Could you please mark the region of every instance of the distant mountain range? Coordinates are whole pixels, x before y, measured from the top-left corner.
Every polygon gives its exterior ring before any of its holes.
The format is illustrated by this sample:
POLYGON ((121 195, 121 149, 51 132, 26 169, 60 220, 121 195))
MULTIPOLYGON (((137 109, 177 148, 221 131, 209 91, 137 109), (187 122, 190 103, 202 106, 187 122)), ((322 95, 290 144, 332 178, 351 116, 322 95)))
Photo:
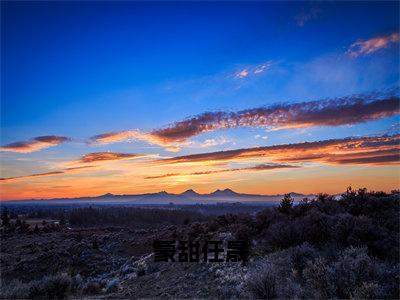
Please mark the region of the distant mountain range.
MULTIPOLYGON (((280 201, 283 198, 284 194, 270 195, 248 194, 238 193, 230 189, 226 189, 222 190, 218 189, 212 193, 206 194, 200 194, 191 189, 189 189, 182 193, 178 194, 169 193, 165 191, 154 193, 139 194, 117 195, 109 193, 100 196, 90 197, 68 198, 40 199, 17 200, 20 202, 24 202, 59 203, 83 203, 110 204, 177 204, 181 205, 228 203, 235 203, 240 202, 244 204, 269 204, 280 201)), ((291 192, 290 195, 297 201, 307 197, 312 197, 315 195, 307 195, 291 192)), ((17 201, 11 201, 16 203, 17 201)))

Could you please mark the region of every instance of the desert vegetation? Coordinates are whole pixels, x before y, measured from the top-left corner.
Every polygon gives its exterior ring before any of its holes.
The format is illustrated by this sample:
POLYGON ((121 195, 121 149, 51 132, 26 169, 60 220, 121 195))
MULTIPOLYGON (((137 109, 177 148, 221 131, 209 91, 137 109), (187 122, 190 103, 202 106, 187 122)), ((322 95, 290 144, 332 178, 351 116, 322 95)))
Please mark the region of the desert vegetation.
POLYGON ((204 216, 195 212, 190 212, 182 210, 160 209, 122 208, 117 207, 109 208, 102 208, 85 207, 81 208, 77 208, 72 210, 68 215, 69 224, 79 226, 88 226, 109 224, 116 225, 150 224, 154 224, 156 219, 158 224, 166 223, 167 224, 176 224, 180 225, 186 222, 205 220, 204 216))
POLYGON ((233 213, 214 216, 206 216, 194 211, 174 209, 168 206, 164 209, 152 209, 117 207, 79 207, 64 209, 33 210, 25 214, 19 214, 2 206, 1 249, 1 299, 39 298, 55 299, 88 297, 107 298, 179 297, 280 299, 285 298, 312 298, 399 299, 399 192, 370 192, 365 189, 355 190, 349 189, 340 197, 322 194, 295 204, 290 195, 286 195, 278 206, 251 213, 233 213), (154 263, 151 244, 156 240, 249 240, 251 245, 249 262, 244 263, 154 263))

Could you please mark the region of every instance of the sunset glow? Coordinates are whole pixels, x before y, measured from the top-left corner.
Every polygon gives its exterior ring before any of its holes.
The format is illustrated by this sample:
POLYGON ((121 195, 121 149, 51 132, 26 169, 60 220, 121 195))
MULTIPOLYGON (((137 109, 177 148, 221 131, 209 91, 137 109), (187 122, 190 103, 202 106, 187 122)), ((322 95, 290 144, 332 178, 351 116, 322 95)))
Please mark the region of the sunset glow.
POLYGON ((178 194, 190 188, 201 194, 227 188, 246 194, 319 193, 340 193, 349 186, 388 191, 400 188, 400 151, 399 2, 385 2, 383 6, 373 2, 319 2, 317 6, 303 2, 259 2, 245 3, 179 2, 175 3, 129 2, 83 2, 76 6, 74 2, 3 2, 1 14, 2 32, 1 59, 1 163, 0 200, 67 198, 107 194, 138 194, 165 191, 178 194), (338 19, 345 30, 337 30, 338 19))

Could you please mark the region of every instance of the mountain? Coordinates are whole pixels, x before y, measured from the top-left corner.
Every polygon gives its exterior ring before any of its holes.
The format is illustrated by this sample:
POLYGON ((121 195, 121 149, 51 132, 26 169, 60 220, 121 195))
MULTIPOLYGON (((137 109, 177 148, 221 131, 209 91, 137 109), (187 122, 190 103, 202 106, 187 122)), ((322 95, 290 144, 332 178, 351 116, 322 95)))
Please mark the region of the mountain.
POLYGON ((235 197, 240 195, 240 194, 235 192, 232 190, 228 188, 223 190, 218 189, 215 191, 209 194, 210 195, 216 196, 231 197, 235 197))
MULTIPOLYGON (((162 191, 156 193, 138 194, 129 194, 117 195, 110 193, 98 196, 92 197, 66 198, 42 199, 35 199, 12 201, 3 201, 6 202, 20 203, 57 204, 71 204, 76 203, 82 204, 86 203, 102 205, 115 204, 132 204, 145 205, 174 204, 181 205, 235 203, 239 202, 243 204, 265 204, 278 203, 283 197, 283 195, 263 195, 238 193, 228 188, 222 190, 218 189, 211 193, 207 194, 200 194, 191 189, 179 194, 174 194, 162 191)), ((306 197, 311 197, 315 195, 305 195, 293 192, 290 193, 296 202, 306 197)))
POLYGON ((179 195, 184 196, 191 197, 199 196, 202 195, 196 192, 192 189, 189 189, 179 195))
POLYGON ((108 194, 105 194, 97 197, 100 198, 104 198, 113 197, 114 195, 110 193, 106 193, 108 194))

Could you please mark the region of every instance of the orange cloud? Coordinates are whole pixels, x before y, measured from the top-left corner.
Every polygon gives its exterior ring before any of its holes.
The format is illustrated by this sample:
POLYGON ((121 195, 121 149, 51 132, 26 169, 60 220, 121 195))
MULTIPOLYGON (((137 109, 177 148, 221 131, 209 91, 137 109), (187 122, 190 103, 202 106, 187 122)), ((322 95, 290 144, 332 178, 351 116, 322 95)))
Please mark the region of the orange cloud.
POLYGON ((138 140, 148 142, 148 143, 163 146, 167 151, 176 152, 180 150, 180 146, 175 143, 171 143, 160 138, 156 135, 149 133, 145 133, 138 130, 125 130, 127 131, 115 132, 111 132, 98 135, 91 137, 90 139, 92 143, 107 144, 119 142, 123 142, 127 141, 128 142, 138 140))
POLYGON ((384 165, 399 164, 400 160, 399 150, 398 152, 397 150, 397 154, 389 155, 376 156, 366 157, 359 157, 348 159, 336 159, 332 161, 335 164, 343 165, 345 164, 360 165, 358 164, 375 165, 384 165))
POLYGON ((326 140, 314 142, 308 142, 293 144, 287 144, 271 146, 240 149, 180 156, 166 159, 156 160, 155 163, 160 164, 169 164, 201 162, 236 161, 246 159, 260 158, 280 162, 319 162, 325 164, 397 164, 399 161, 399 151, 400 135, 395 135, 391 136, 365 137, 326 140))
POLYGON ((224 169, 220 170, 214 170, 197 172, 187 173, 170 173, 154 176, 148 176, 144 178, 147 179, 156 179, 169 177, 184 176, 205 175, 215 174, 220 173, 237 172, 244 171, 262 171, 276 169, 298 168, 299 166, 290 165, 276 164, 262 164, 251 167, 241 168, 224 169))
POLYGON ((149 155, 137 154, 126 153, 106 152, 93 152, 95 153, 90 153, 83 155, 79 161, 81 163, 89 163, 96 162, 111 161, 115 160, 132 159, 136 159, 140 158, 149 157, 149 155))
POLYGON ((236 73, 235 77, 238 78, 243 78, 248 76, 249 75, 249 71, 246 69, 244 69, 242 70, 237 73, 236 73))
POLYGON ((131 131, 111 132, 98 135, 95 136, 91 138, 92 141, 98 143, 102 144, 106 144, 118 142, 123 141, 128 141, 131 139, 139 139, 139 132, 133 130, 131 131))
POLYGON ((287 128, 301 128, 321 126, 335 126, 355 124, 384 118, 399 114, 400 104, 400 98, 396 89, 390 93, 375 93, 323 100, 291 104, 285 104, 249 109, 236 112, 206 112, 199 115, 176 122, 164 128, 158 129, 145 133, 135 130, 108 133, 97 135, 91 138, 92 142, 103 144, 134 140, 140 140, 165 147, 169 151, 179 151, 181 146, 190 144, 187 140, 197 135, 222 129, 245 127, 264 127, 276 130, 287 128))
POLYGON ((381 49, 387 48, 391 45, 400 42, 400 34, 396 32, 389 35, 385 36, 378 37, 367 40, 358 41, 352 44, 348 50, 347 54, 355 58, 362 55, 367 55, 375 52, 381 49))
POLYGON ((80 167, 75 167, 67 168, 61 171, 56 171, 40 173, 32 174, 28 175, 11 177, 5 178, 0 178, 0 181, 6 182, 13 181, 21 179, 26 179, 40 177, 51 176, 64 174, 72 172, 78 170, 90 168, 92 168, 95 166, 84 166, 80 167))
POLYGON ((59 136, 41 136, 33 138, 31 141, 13 143, 0 147, 0 151, 5 151, 21 153, 28 153, 37 151, 58 145, 71 140, 70 138, 59 136))
POLYGON ((383 118, 395 115, 399 113, 399 102, 400 98, 397 96, 387 96, 383 98, 377 98, 376 95, 363 95, 361 96, 353 96, 342 98, 292 104, 278 105, 266 108, 264 107, 245 110, 237 112, 208 112, 173 124, 165 128, 152 131, 150 135, 157 140, 165 144, 176 142, 183 142, 189 138, 204 133, 222 129, 242 127, 271 127, 276 129, 323 126, 336 126, 360 123, 383 118))
MULTIPOLYGON (((117 132, 111 132, 97 135, 90 138, 90 143, 106 144, 125 141, 139 140, 164 147, 168 151, 177 152, 184 146, 190 145, 188 139, 201 134, 222 129, 245 127, 265 127, 274 130, 286 128, 299 128, 321 126, 336 126, 360 123, 384 118, 399 114, 400 104, 400 99, 396 91, 391 94, 374 93, 367 95, 356 95, 340 98, 291 104, 285 104, 249 109, 236 112, 207 112, 172 124, 164 128, 154 130, 148 133, 137 130, 128 130, 117 132)), ((8 151, 22 153, 29 153, 61 144, 72 139, 59 136, 42 136, 34 138, 30 141, 13 143, 0 147, 0 151, 8 151)))
POLYGON ((79 160, 58 164, 58 167, 69 166, 60 171, 53 171, 49 172, 26 175, 6 178, 0 178, 0 181, 6 182, 11 181, 22 179, 26 179, 30 178, 39 177, 50 176, 64 174, 77 171, 79 170, 97 167, 94 163, 112 161, 130 159, 135 159, 151 157, 156 157, 153 155, 135 154, 127 153, 105 152, 96 152, 94 153, 89 153, 82 156, 79 160), (80 166, 80 164, 88 164, 90 163, 93 165, 88 165, 80 166))

